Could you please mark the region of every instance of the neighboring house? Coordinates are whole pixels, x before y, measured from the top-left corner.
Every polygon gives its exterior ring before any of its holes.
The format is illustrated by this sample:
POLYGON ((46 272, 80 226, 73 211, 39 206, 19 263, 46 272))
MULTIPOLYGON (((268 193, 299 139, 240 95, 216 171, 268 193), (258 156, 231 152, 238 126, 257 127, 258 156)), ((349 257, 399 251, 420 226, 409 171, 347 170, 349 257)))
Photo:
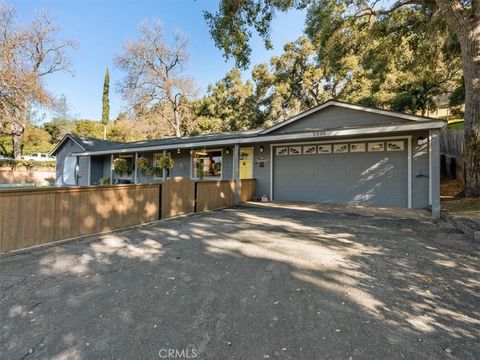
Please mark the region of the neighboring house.
POLYGON ((257 196, 266 195, 273 200, 344 203, 405 208, 426 208, 431 204, 434 216, 439 216, 439 154, 438 133, 446 125, 444 121, 345 103, 331 100, 264 130, 163 139, 128 143, 111 143, 98 140, 84 140, 92 143, 87 145, 68 135, 53 151, 57 158, 57 185, 70 184, 74 178, 77 185, 98 184, 100 178, 110 177, 112 183, 122 182, 147 183, 164 180, 168 176, 181 176, 195 179, 214 180, 255 178, 257 196), (133 164, 140 155, 156 163, 164 156, 171 156, 175 165, 169 172, 157 177, 150 177, 135 168, 131 174, 118 178, 111 169, 115 157, 123 157, 133 164), (71 165, 74 161, 78 165, 73 174, 71 165))

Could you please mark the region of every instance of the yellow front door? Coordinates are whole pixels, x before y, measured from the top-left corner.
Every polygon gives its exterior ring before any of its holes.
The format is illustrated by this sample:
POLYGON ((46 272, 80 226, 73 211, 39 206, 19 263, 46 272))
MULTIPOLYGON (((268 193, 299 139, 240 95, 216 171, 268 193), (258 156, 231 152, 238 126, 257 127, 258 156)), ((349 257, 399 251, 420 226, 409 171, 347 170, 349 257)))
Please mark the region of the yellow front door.
POLYGON ((241 148, 240 151, 240 163, 239 165, 240 179, 252 179, 253 177, 253 148, 241 148))

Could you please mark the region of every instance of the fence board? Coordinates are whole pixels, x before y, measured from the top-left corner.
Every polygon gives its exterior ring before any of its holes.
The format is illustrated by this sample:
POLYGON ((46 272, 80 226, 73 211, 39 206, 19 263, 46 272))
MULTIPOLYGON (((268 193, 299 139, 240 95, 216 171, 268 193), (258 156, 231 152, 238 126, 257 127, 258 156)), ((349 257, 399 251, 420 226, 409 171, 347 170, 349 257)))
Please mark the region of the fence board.
POLYGON ((244 179, 240 180, 240 188, 239 201, 242 202, 250 201, 254 197, 256 190, 256 180, 254 179, 244 179))
POLYGON ((0 252, 8 251, 68 238, 144 223, 158 219, 159 210, 158 205, 160 186, 156 185, 120 185, 100 187, 81 187, 46 189, 0 190, 0 252))
POLYGON ((180 177, 176 177, 167 180, 162 185, 162 195, 161 204, 162 218, 192 213, 194 212, 195 200, 195 184, 191 179, 180 177))
POLYGON ((227 207, 233 205, 234 180, 226 180, 222 181, 213 181, 197 182, 197 212, 212 210, 227 207))

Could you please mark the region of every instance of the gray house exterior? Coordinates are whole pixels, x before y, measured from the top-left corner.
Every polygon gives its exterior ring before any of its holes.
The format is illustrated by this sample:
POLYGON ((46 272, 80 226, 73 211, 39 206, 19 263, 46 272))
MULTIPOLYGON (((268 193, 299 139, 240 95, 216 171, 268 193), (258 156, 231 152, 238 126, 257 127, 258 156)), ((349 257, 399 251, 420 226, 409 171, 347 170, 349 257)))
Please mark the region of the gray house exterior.
POLYGON ((164 181, 168 177, 182 176, 194 179, 217 180, 255 178, 257 196, 265 196, 276 201, 294 201, 344 203, 388 207, 413 208, 427 208, 431 206, 433 216, 438 217, 440 210, 439 177, 439 133, 446 123, 441 120, 376 109, 332 100, 266 129, 254 131, 173 138, 127 143, 116 143, 67 135, 52 153, 57 157, 57 186, 66 186, 65 178, 74 177, 76 185, 97 185, 103 177, 111 183, 148 183, 164 181), (159 176, 149 176, 135 166, 137 158, 146 158, 154 164, 159 158, 170 156, 174 162, 173 168, 159 176), (112 165, 116 157, 123 157, 133 164, 132 173, 122 177, 115 174, 112 165), (71 171, 73 161, 76 165, 72 177, 71 171))

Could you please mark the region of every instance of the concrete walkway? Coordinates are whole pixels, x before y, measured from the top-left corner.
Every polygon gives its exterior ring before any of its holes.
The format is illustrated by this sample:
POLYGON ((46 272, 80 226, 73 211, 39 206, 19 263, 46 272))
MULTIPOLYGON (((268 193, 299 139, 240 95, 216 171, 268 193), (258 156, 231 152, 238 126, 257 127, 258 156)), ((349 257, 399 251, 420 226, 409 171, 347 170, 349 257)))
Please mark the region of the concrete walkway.
POLYGON ((249 205, 160 222, 146 226, 19 254, 0 257, 0 320, 1 332, 0 355, 2 359, 290 359, 480 359, 480 259, 478 246, 444 223, 431 220, 427 212, 386 210, 355 207, 284 204, 265 205, 249 205))

